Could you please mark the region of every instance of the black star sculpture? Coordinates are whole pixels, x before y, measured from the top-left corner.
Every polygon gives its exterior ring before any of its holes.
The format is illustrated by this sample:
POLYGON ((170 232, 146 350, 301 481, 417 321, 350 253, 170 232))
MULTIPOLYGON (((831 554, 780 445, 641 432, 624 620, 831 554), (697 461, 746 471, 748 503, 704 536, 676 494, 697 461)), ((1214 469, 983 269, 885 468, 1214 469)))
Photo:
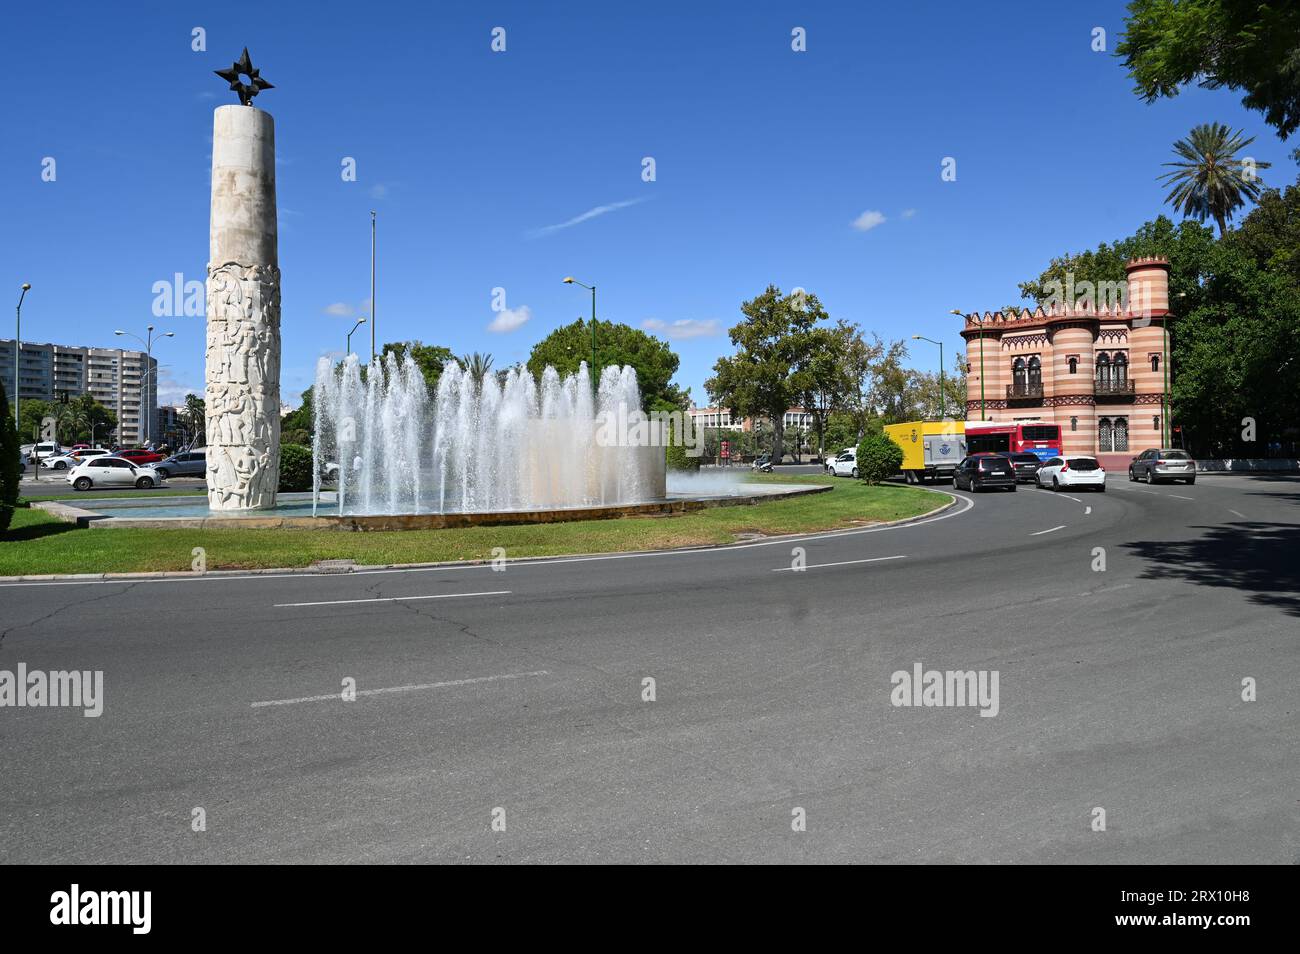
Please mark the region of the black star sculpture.
POLYGON ((252 105, 252 99, 262 90, 274 88, 272 84, 260 77, 260 71, 252 66, 248 50, 244 48, 241 58, 228 69, 213 71, 230 84, 230 90, 237 92, 242 105, 248 106, 252 105), (248 84, 242 81, 240 76, 248 77, 248 84))

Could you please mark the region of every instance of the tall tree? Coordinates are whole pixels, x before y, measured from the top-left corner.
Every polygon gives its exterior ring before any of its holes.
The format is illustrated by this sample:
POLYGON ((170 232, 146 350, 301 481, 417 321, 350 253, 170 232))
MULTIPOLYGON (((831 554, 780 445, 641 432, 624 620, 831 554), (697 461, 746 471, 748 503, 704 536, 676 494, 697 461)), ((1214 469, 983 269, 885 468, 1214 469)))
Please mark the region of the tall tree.
POLYGON ((1233 214, 1246 200, 1257 201, 1263 185, 1256 170, 1270 167, 1270 163, 1247 158, 1237 159, 1237 153, 1253 142, 1255 137, 1242 139, 1240 131, 1234 132, 1220 122, 1194 126, 1188 138, 1176 141, 1173 149, 1184 161, 1164 163, 1174 169, 1159 178, 1173 188, 1165 199, 1183 214, 1203 221, 1208 217, 1215 219, 1222 237, 1233 214))
MULTIPOLYGON (((596 363, 600 370, 610 365, 630 365, 636 370, 644 410, 687 409, 689 395, 670 382, 679 367, 679 358, 666 342, 625 324, 607 321, 596 321, 596 363)), ((582 318, 573 323, 556 329, 532 348, 526 367, 535 376, 540 376, 548 364, 563 375, 575 373, 582 362, 591 360, 591 325, 582 318)))
POLYGON ((772 460, 780 461, 784 451, 784 412, 815 390, 816 378, 814 355, 826 339, 817 325, 829 317, 816 296, 800 292, 784 296, 776 285, 769 285, 763 293, 741 305, 743 320, 729 330, 729 336, 737 351, 733 356, 720 358, 714 365, 714 376, 704 383, 714 403, 729 408, 734 416, 770 418, 773 430, 772 460))
POLYGON ((1260 111, 1284 141, 1300 124, 1300 5, 1290 1, 1266 3, 1256 0, 1131 0, 1125 36, 1116 49, 1137 85, 1135 91, 1148 102, 1177 95, 1181 87, 1192 82, 1211 89, 1225 87, 1246 93, 1241 103, 1248 109, 1260 111))

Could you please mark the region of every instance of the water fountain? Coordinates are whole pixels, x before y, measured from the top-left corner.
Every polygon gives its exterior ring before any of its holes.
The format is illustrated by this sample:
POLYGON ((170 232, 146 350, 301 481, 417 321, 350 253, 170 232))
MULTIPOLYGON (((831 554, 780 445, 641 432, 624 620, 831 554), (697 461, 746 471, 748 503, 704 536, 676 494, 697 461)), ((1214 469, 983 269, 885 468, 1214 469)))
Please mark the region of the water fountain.
POLYGON ((664 498, 663 441, 644 415, 634 368, 606 366, 594 394, 585 362, 576 373, 561 377, 553 367, 546 367, 539 381, 523 368, 475 377, 453 360, 444 367, 435 394, 430 396, 419 368, 409 356, 399 363, 393 354, 386 356, 380 373, 363 374, 355 353, 336 366, 328 357, 319 360, 313 394, 314 516, 320 506, 320 480, 329 473, 337 480, 336 499, 328 506, 340 515, 477 513, 591 507, 639 503, 664 498))

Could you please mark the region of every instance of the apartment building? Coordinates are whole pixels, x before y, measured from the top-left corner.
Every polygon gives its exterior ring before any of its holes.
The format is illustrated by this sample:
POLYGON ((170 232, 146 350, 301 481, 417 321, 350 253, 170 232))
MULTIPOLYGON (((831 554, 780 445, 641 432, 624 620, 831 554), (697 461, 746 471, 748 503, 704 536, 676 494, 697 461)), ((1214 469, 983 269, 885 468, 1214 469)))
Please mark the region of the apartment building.
MULTIPOLYGON (((18 390, 20 400, 60 401, 63 391, 71 398, 88 393, 117 416, 118 429, 112 440, 122 444, 139 444, 151 437, 150 420, 157 415, 157 361, 143 352, 122 349, 69 346, 23 341, 19 357, 18 390)), ((0 339, 0 377, 9 393, 14 391, 15 339, 0 339)))

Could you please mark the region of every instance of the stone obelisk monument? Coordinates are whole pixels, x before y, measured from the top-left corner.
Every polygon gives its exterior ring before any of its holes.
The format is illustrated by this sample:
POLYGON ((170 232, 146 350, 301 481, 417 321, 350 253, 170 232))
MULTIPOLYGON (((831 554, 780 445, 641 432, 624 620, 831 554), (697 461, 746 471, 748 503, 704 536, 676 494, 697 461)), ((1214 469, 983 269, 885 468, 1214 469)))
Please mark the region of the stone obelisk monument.
POLYGON ((278 269, 274 126, 272 116, 250 104, 261 89, 272 88, 252 67, 246 50, 230 70, 217 71, 240 96, 241 104, 220 106, 215 110, 212 152, 210 239, 207 290, 207 330, 205 383, 208 498, 212 510, 248 510, 274 507, 279 477, 280 412, 280 274, 278 269))

